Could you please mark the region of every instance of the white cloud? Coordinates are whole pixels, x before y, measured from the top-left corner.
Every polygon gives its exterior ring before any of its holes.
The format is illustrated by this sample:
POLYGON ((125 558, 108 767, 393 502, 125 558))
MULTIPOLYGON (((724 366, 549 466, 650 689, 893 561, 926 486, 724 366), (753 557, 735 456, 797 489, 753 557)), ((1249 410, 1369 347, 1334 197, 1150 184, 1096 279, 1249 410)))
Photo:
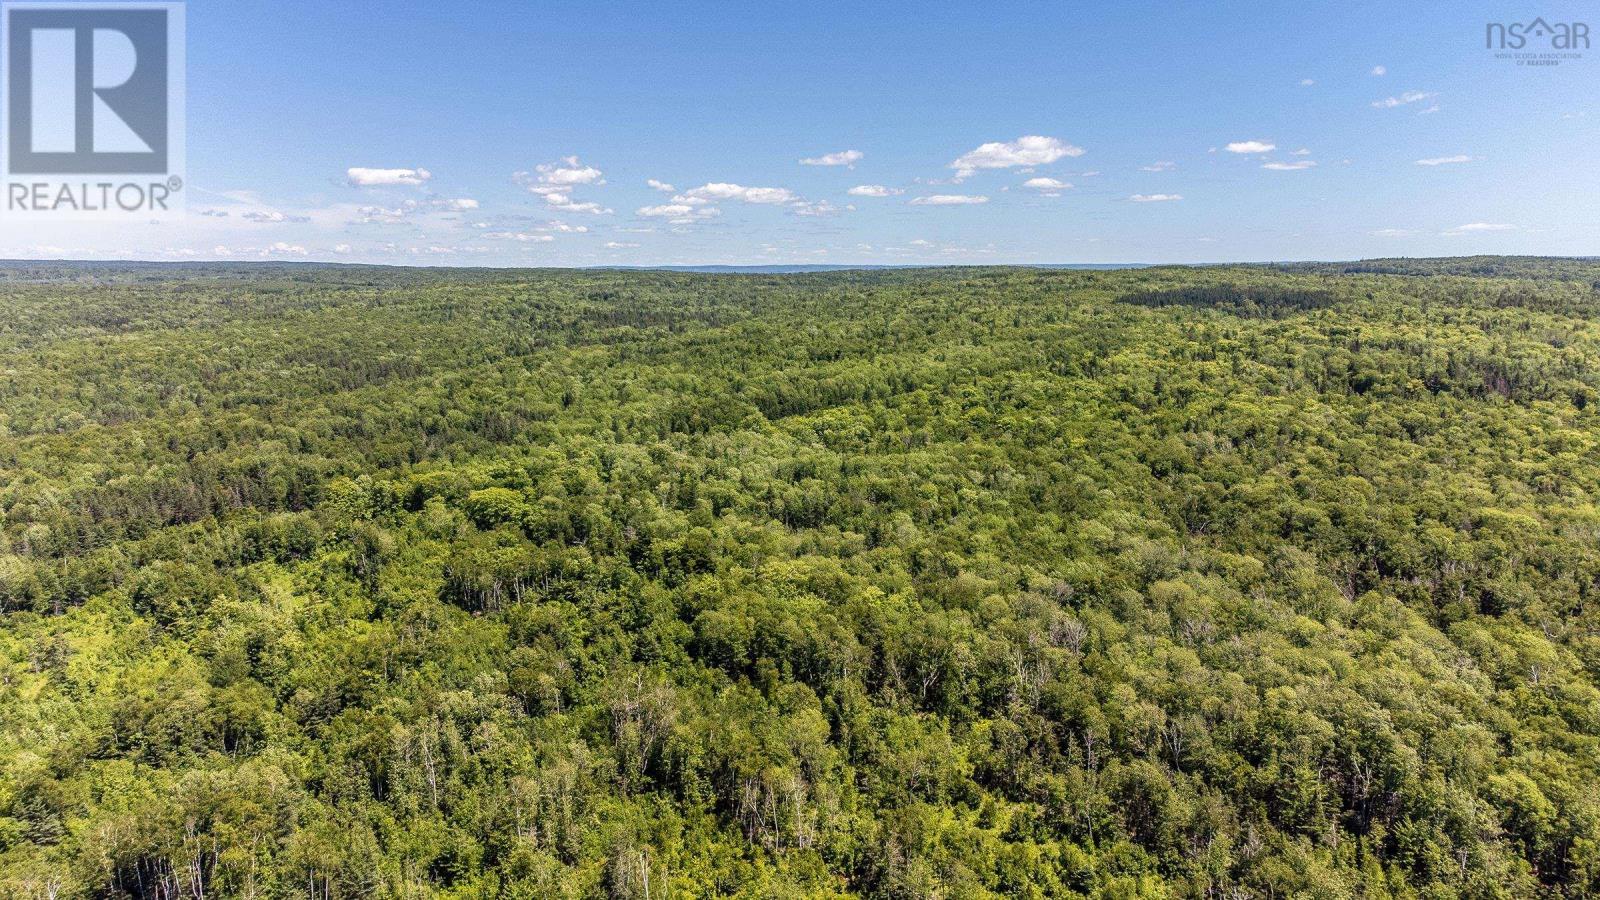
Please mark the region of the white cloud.
POLYGON ((1465 154, 1446 157, 1437 157, 1417 160, 1415 164, 1425 166, 1436 166, 1469 162, 1475 158, 1465 154))
POLYGON ((1312 86, 1316 83, 1313 79, 1309 78, 1305 78, 1299 82, 1300 86, 1307 87, 1312 86))
POLYGON ((264 211, 252 210, 242 214, 242 218, 250 222, 267 224, 288 223, 303 223, 311 221, 309 217, 300 215, 289 215, 276 211, 264 211))
POLYGON ((559 163, 550 163, 540 164, 535 167, 540 183, 561 186, 588 185, 604 185, 603 174, 599 169, 581 163, 576 155, 563 158, 559 163))
POLYGON ((1478 223, 1463 224, 1442 234, 1454 235, 1515 230, 1517 226, 1513 224, 1499 223, 1478 223))
POLYGON ((1388 228, 1376 230, 1368 233, 1374 236, 1385 237, 1401 237, 1410 236, 1415 233, 1409 229, 1388 228))
POLYGON ((673 193, 677 189, 671 184, 652 178, 646 181, 647 186, 655 190, 667 193, 673 193))
POLYGON ((513 181, 524 186, 532 193, 543 196, 548 206, 557 211, 600 215, 612 213, 611 209, 594 202, 574 200, 571 195, 572 189, 579 186, 596 186, 605 184, 601 170, 581 163, 576 155, 565 157, 557 163, 537 164, 533 173, 523 171, 512 174, 513 181))
POLYGON ((1141 167, 1141 171, 1158 172, 1170 171, 1176 168, 1175 162, 1171 161, 1157 161, 1157 162, 1141 167))
POLYGON ((1276 171, 1296 171, 1305 170, 1316 166, 1316 162, 1309 160, 1299 160, 1291 162, 1270 162, 1263 165, 1261 168, 1276 171))
POLYGON ((1432 92, 1413 91, 1404 92, 1398 96, 1393 96, 1372 102, 1371 106, 1375 108, 1394 108, 1404 105, 1417 102, 1435 96, 1432 92))
MULTIPOLYGON (((288 217, 282 221, 299 222, 315 221, 335 214, 353 214, 355 222, 363 224, 401 222, 417 216, 441 212, 447 213, 472 211, 479 207, 479 202, 471 198, 443 198, 435 197, 422 200, 408 198, 401 200, 393 207, 375 205, 355 206, 336 206, 320 211, 312 210, 312 216, 288 217)), ((279 221, 276 213, 247 213, 243 216, 252 221, 279 221)))
POLYGON ((430 255, 439 256, 482 253, 489 252, 488 248, 477 246, 448 246, 435 244, 423 247, 415 246, 407 248, 406 253, 413 255, 430 255))
POLYGON ((755 204, 782 204, 794 202, 800 199, 790 189, 770 187, 747 187, 730 183, 709 183, 685 192, 684 196, 690 200, 710 201, 733 200, 755 204))
POLYGON ((347 179, 352 186, 418 186, 431 179, 431 174, 428 170, 420 168, 400 168, 388 169, 357 167, 347 168, 347 179))
POLYGON ((1073 188, 1072 184, 1051 177, 1035 177, 1024 182, 1023 187, 1039 191, 1042 196, 1051 197, 1058 197, 1062 191, 1073 188))
POLYGON ((854 164, 862 159, 865 154, 856 150, 846 150, 838 152, 830 153, 815 157, 804 158, 799 160, 799 164, 811 166, 844 166, 853 168, 854 164))
POLYGON ((527 243, 540 243, 551 242, 555 239, 547 234, 540 234, 521 232, 490 232, 483 235, 484 239, 501 240, 506 240, 527 243))
POLYGON ((688 224, 720 215, 720 210, 712 206, 675 202, 667 204, 641 207, 635 212, 640 216, 650 218, 664 218, 671 224, 679 225, 688 224))
POLYGON ((687 216, 704 211, 709 212, 709 208, 697 208, 691 205, 683 204, 666 204, 642 207, 637 210, 637 214, 647 217, 660 217, 687 216))
POLYGON ((1292 152, 1291 155, 1298 156, 1307 156, 1311 154, 1311 151, 1307 148, 1303 147, 1292 152))
POLYGON ((613 210, 593 202, 582 202, 574 201, 568 194, 560 193, 545 193, 544 196, 547 204, 553 209, 564 212, 602 215, 612 213, 613 210))
POLYGON ((404 220, 415 207, 403 205, 399 207, 391 208, 376 206, 365 206, 357 208, 355 212, 357 222, 365 224, 384 222, 399 222, 404 220))
POLYGON ((351 245, 346 243, 335 244, 331 249, 334 253, 342 255, 348 254, 353 251, 351 245))
POLYGON ((892 189, 882 185, 857 185, 849 189, 847 193, 854 196, 881 198, 904 193, 903 189, 892 189))
POLYGON ((607 249, 613 249, 611 250, 636 248, 640 246, 639 243, 611 241, 602 245, 607 249))
POLYGON ((1243 154, 1256 154, 1269 152, 1276 149, 1276 144, 1267 141, 1253 140, 1229 142, 1225 147, 1229 152, 1243 154))
MULTIPOLYGON (((801 202, 793 205, 793 212, 797 215, 811 217, 825 217, 839 214, 842 210, 827 200, 823 200, 815 202, 801 202)), ((854 206, 846 206, 844 210, 853 210, 854 206)))
POLYGON ((1176 194, 1171 194, 1160 193, 1156 194, 1135 194, 1129 197, 1129 201, 1142 203, 1149 202, 1162 202, 1179 201, 1183 199, 1182 195, 1176 194))
POLYGON ((944 206, 949 205, 973 205, 987 203, 989 199, 987 196, 975 195, 963 195, 937 194, 914 198, 910 203, 916 205, 944 206))
POLYGON ((1387 70, 1385 66, 1381 65, 1377 65, 1371 70, 1370 74, 1374 76, 1383 76, 1387 74, 1387 70))
POLYGON ((1042 165, 1052 163, 1064 157, 1077 157, 1086 152, 1081 148, 1064 142, 1054 137, 1033 135, 1021 137, 1012 142, 992 142, 983 144, 950 163, 948 167, 957 170, 959 178, 965 178, 977 170, 1042 165))

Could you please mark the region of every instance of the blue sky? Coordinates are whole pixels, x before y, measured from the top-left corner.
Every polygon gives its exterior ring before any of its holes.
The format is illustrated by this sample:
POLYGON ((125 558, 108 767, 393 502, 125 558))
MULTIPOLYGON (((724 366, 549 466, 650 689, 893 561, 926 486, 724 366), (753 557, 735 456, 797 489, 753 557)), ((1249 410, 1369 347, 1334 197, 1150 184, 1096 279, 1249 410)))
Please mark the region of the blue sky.
POLYGON ((1521 67, 1484 49, 1485 23, 1538 17, 1600 21, 1592 4, 1250 3, 1005 4, 719 3, 375 3, 197 0, 188 4, 188 215, 176 223, 21 225, 0 219, 0 256, 298 259, 461 265, 557 265, 727 263, 921 263, 1250 261, 1498 253, 1600 255, 1600 46, 1556 67, 1521 67))

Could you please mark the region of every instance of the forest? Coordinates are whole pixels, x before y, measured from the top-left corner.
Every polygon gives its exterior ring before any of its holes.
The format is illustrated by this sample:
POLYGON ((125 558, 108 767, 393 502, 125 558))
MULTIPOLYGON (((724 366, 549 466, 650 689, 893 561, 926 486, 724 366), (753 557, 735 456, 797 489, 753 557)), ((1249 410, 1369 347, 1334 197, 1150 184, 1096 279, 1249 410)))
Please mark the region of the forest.
POLYGON ((1482 257, 1093 271, 968 267, 776 274, 224 264, 4 263, 0 282, 0 897, 22 900, 270 900, 564 898, 1576 898, 1600 896, 1600 605, 1600 417, 1600 260, 1482 257))

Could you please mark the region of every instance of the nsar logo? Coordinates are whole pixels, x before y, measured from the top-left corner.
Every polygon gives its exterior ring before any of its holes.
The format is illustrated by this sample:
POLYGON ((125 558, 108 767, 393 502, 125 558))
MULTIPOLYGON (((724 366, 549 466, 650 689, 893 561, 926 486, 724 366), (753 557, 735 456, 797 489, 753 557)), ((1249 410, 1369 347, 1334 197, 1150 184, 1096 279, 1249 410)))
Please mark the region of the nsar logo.
POLYGON ((1486 27, 1485 45, 1487 49, 1518 50, 1527 48, 1531 42, 1557 50, 1586 50, 1590 48, 1589 26, 1583 22, 1561 23, 1548 23, 1542 18, 1537 18, 1527 23, 1489 23, 1486 27))

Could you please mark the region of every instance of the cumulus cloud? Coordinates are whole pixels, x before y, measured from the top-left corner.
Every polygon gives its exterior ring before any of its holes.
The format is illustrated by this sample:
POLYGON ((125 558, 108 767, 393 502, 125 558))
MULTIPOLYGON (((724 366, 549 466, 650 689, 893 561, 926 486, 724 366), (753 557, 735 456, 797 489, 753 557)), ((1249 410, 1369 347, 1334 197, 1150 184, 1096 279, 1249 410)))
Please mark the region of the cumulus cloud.
POLYGON ((1398 96, 1392 96, 1372 102, 1371 106, 1375 108, 1393 108, 1417 102, 1435 96, 1433 92, 1413 91, 1404 92, 1398 96))
POLYGON ((1157 194, 1135 194, 1130 196, 1129 200, 1133 202, 1145 203, 1150 202, 1161 202, 1180 201, 1183 199, 1182 195, 1174 194, 1159 193, 1157 194))
POLYGON ((543 195, 548 206, 553 209, 561 212, 594 214, 598 215, 613 213, 612 209, 605 207, 598 203, 586 201, 582 202, 575 201, 566 193, 551 192, 543 195))
POLYGON ((347 179, 352 186, 418 186, 431 179, 431 174, 428 170, 420 168, 380 168, 352 167, 347 169, 347 179))
POLYGON ((824 154, 819 156, 800 159, 799 164, 813 166, 844 166, 853 168, 854 164, 863 158, 864 154, 856 150, 845 150, 837 152, 824 154))
POLYGON ((1469 162, 1473 160, 1472 156, 1463 154, 1445 157, 1438 157, 1416 160, 1416 165, 1429 166, 1436 166, 1469 162))
POLYGON ((1064 142, 1054 137, 1034 135, 1020 137, 1014 141, 985 143, 959 157, 948 165, 957 171, 957 178, 964 178, 981 169, 995 169, 1042 165, 1052 163, 1064 157, 1078 157, 1085 152, 1082 148, 1064 142))
POLYGON ((668 203, 642 207, 636 211, 640 216, 667 219, 671 224, 684 225, 718 216, 721 212, 714 204, 718 202, 729 201, 760 205, 789 205, 797 215, 814 216, 833 215, 840 209, 827 201, 809 202, 788 188, 776 187, 755 187, 723 182, 710 182, 674 195, 668 203))
POLYGON ((881 185, 858 185, 848 189, 847 193, 854 196, 881 198, 904 193, 903 189, 894 189, 881 185))
POLYGON ((690 200, 711 201, 732 200, 755 204, 784 204, 794 202, 800 198, 787 188, 769 187, 748 187, 731 183, 708 183, 692 189, 683 194, 690 200))
POLYGON ((641 207, 635 211, 640 216, 648 218, 662 218, 675 225, 688 224, 718 216, 721 212, 716 207, 700 204, 675 202, 666 204, 641 207))
POLYGON ((1276 145, 1270 141, 1252 140, 1229 142, 1225 147, 1229 152, 1241 154, 1253 154, 1266 153, 1276 149, 1276 145))
POLYGON ((1062 191, 1073 188, 1073 184, 1049 177, 1034 177, 1022 183, 1024 187, 1040 192, 1041 196, 1052 197, 1058 197, 1062 191))
POLYGON ((1263 165, 1261 168, 1276 171, 1297 171, 1309 169, 1317 165, 1314 161, 1308 160, 1298 160, 1290 162, 1270 162, 1263 165))
POLYGON ((479 208, 479 202, 472 198, 440 198, 432 202, 435 206, 452 211, 467 211, 479 208))
POLYGON ((655 190, 667 193, 673 193, 677 189, 671 184, 652 178, 646 181, 647 186, 655 190))
POLYGON ((1316 83, 1314 79, 1308 78, 1304 78, 1299 82, 1300 86, 1308 87, 1312 86, 1316 83))
POLYGON ((574 155, 563 158, 560 162, 540 164, 535 167, 538 181, 545 184, 567 187, 578 185, 595 185, 604 184, 603 173, 598 169, 581 163, 578 157, 574 155))
POLYGON ((914 198, 909 202, 913 205, 944 206, 951 205, 973 205, 987 203, 989 199, 987 196, 975 195, 936 194, 914 198))
POLYGON ((641 207, 636 211, 638 215, 649 217, 663 217, 686 216, 702 211, 709 211, 709 208, 699 208, 686 204, 663 204, 641 207))
POLYGON ((1382 65, 1377 65, 1371 70, 1370 74, 1374 76, 1384 76, 1387 72, 1386 67, 1382 65))
POLYGON ((1158 161, 1148 165, 1142 166, 1140 170, 1150 172, 1162 172, 1174 170, 1177 165, 1172 161, 1158 161))
POLYGON ((596 186, 605 184, 601 170, 584 164, 575 155, 565 157, 556 163, 538 164, 532 173, 524 171, 513 173, 513 180, 535 194, 543 196, 547 205, 555 210, 563 212, 593 214, 610 214, 612 210, 598 203, 573 200, 572 189, 582 186, 596 186))
POLYGON ((607 249, 613 249, 611 250, 636 248, 640 246, 638 243, 613 241, 609 241, 602 245, 607 249))

